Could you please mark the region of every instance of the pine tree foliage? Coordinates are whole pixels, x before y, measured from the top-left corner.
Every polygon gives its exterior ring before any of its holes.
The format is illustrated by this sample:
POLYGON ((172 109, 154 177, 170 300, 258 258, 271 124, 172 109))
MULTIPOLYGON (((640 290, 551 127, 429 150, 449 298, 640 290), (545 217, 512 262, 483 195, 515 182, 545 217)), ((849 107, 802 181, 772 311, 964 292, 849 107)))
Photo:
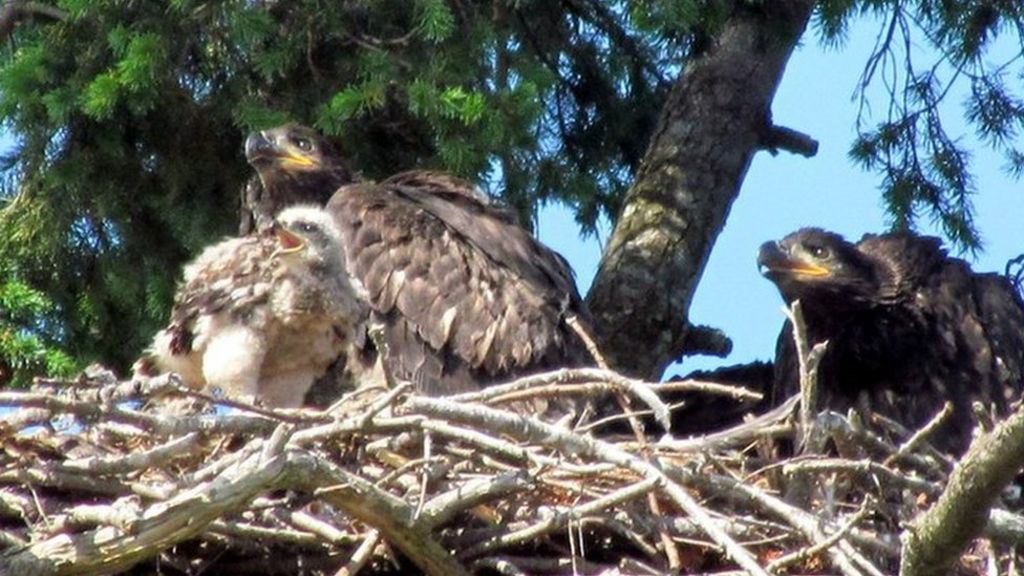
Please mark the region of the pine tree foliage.
POLYGON ((56 374, 68 376, 79 366, 59 348, 57 335, 51 333, 52 323, 47 323, 47 317, 54 307, 45 295, 21 282, 13 279, 13 271, 3 270, 3 277, 7 279, 0 282, 0 387, 10 384, 21 386, 28 384, 31 376, 39 374, 56 374))
MULTIPOLYGON (((738 10, 761 10, 761 0, 524 1, 381 0, 373 2, 258 1, 254 2, 58 0, 54 9, 18 21, 0 55, 0 119, 18 143, 3 165, 5 178, 0 194, 0 262, 17 272, 17 280, 52 303, 13 333, 37 335, 46 346, 59 345, 78 361, 102 360, 125 370, 166 316, 181 264, 203 246, 234 230, 239 191, 250 171, 240 153, 245 132, 295 119, 332 134, 364 175, 375 179, 411 167, 443 168, 474 179, 528 217, 539 201, 569 202, 588 231, 602 214, 614 218, 642 156, 669 88, 689 56, 705 48, 719 25, 738 10)), ((969 199, 972 189, 966 150, 942 130, 937 108, 951 79, 914 73, 913 91, 900 89, 892 118, 856 141, 853 156, 885 177, 885 194, 898 225, 909 225, 919 213, 940 215, 952 236, 969 245, 974 238, 969 199)), ((1022 154, 1017 146, 1022 110, 1015 82, 1021 63, 994 71, 980 64, 993 36, 1019 34, 1022 19, 1017 3, 948 3, 826 0, 819 5, 819 28, 826 38, 839 38, 849 21, 863 11, 892 15, 898 26, 917 27, 971 81, 973 100, 967 115, 988 144, 1004 150, 1020 171, 1022 154)))
POLYGON ((1007 171, 1018 176, 1024 168, 1024 148, 1019 137, 1024 127, 1024 70, 1020 65, 1024 47, 1024 6, 1017 2, 919 2, 915 3, 831 1, 821 4, 821 33, 829 42, 840 42, 852 14, 862 11, 872 12, 883 22, 874 53, 869 56, 858 91, 863 111, 868 104, 866 91, 875 84, 883 84, 890 101, 883 104, 884 117, 872 125, 862 116, 859 133, 849 152, 852 160, 882 176, 880 186, 895 228, 911 229, 918 216, 927 215, 937 220, 948 237, 961 247, 974 250, 980 247, 980 236, 972 217, 971 196, 977 192, 970 170, 971 153, 962 135, 948 128, 950 114, 957 106, 943 106, 959 90, 967 94, 960 111, 974 130, 975 139, 1005 155, 1007 171), (989 49, 999 41, 1015 49, 1001 61, 991 61, 989 49), (938 55, 938 61, 923 61, 920 45, 932 46, 938 55))

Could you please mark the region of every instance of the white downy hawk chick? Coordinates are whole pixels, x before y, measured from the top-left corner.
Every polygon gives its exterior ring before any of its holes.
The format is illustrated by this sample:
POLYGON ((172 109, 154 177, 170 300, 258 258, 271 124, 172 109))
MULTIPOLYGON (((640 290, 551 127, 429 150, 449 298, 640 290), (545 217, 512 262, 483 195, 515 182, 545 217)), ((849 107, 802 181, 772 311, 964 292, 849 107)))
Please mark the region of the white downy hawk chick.
POLYGON ((300 406, 311 385, 351 345, 361 346, 369 311, 364 289, 347 274, 341 235, 332 218, 319 207, 295 206, 282 211, 271 228, 261 235, 228 239, 209 247, 184 269, 184 281, 175 298, 170 324, 155 336, 150 355, 156 369, 178 373, 189 387, 211 391, 218 389, 231 398, 257 399, 267 406, 292 408, 300 406))

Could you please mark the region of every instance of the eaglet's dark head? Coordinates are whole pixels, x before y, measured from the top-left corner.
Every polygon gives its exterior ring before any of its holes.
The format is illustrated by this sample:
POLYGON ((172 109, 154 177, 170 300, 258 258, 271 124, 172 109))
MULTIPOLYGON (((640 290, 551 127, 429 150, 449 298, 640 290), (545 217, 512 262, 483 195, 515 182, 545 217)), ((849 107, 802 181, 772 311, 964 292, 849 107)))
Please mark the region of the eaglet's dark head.
POLYGON ((353 174, 342 157, 328 140, 309 127, 291 123, 273 128, 251 133, 247 138, 245 144, 246 159, 257 171, 265 188, 270 189, 284 185, 304 188, 307 193, 299 194, 301 201, 318 201, 322 204, 339 187, 354 181, 353 174))
POLYGON ((818 228, 804 228, 788 235, 779 241, 766 242, 760 248, 757 261, 761 273, 775 283, 786 302, 790 303, 797 299, 807 302, 823 301, 832 306, 850 307, 873 301, 877 294, 879 285, 878 272, 874 262, 841 236, 818 228))

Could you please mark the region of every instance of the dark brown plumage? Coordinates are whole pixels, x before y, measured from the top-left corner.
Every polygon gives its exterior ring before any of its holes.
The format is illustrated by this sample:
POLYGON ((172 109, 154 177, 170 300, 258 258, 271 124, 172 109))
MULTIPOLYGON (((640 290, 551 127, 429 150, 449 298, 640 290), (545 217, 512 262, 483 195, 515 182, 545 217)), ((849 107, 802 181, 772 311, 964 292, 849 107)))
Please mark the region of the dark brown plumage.
MULTIPOLYGON (((853 406, 870 409, 915 429, 928 422, 948 399, 954 406, 953 416, 936 433, 932 441, 941 448, 958 454, 966 448, 974 428, 971 404, 978 401, 1003 416, 1024 387, 1024 305, 1019 294, 1003 276, 973 273, 964 261, 947 256, 938 239, 905 233, 867 235, 854 245, 833 233, 809 227, 762 246, 757 261, 764 274, 776 284, 787 304, 800 299, 810 342, 830 342, 819 369, 819 388, 824 407, 842 411, 853 406)), ((774 390, 776 401, 798 391, 798 368, 789 323, 779 339, 774 390)))
MULTIPOLYGON (((339 159, 308 157, 311 166, 303 165, 304 179, 285 178, 275 173, 288 169, 302 151, 270 152, 253 164, 272 197, 314 196, 329 188, 334 193, 326 207, 341 229, 350 274, 365 286, 373 309, 372 320, 382 331, 387 369, 395 378, 412 381, 425 393, 438 394, 471 389, 494 381, 555 367, 590 363, 586 347, 565 321, 572 314, 585 325, 590 321, 566 262, 520 227, 511 213, 494 205, 470 184, 447 174, 419 171, 401 173, 382 181, 351 183, 351 172, 334 170, 339 159), (316 164, 325 167, 322 180, 311 179, 316 164)), ((265 132, 280 134, 277 138, 262 138, 270 148, 294 141, 293 132, 314 140, 316 151, 328 150, 323 139, 304 128, 292 125, 265 132)))

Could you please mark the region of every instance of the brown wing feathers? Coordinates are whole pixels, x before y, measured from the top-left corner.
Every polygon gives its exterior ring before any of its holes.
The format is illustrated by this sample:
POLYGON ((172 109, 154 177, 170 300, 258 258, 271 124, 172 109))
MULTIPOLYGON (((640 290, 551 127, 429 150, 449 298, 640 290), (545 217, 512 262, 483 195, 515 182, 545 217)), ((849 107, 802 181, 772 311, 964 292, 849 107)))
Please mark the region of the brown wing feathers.
POLYGON ((565 360, 581 362, 579 344, 563 324, 562 309, 570 304, 581 307, 565 264, 502 214, 481 202, 464 183, 456 189, 450 176, 432 180, 430 173, 404 174, 377 184, 362 183, 341 188, 327 207, 343 225, 353 273, 362 279, 378 311, 398 313, 416 327, 417 334, 436 350, 449 349, 452 356, 491 376, 565 360))
POLYGON ((248 314, 254 306, 264 304, 267 299, 266 285, 259 282, 260 267, 257 262, 271 257, 271 251, 254 236, 227 241, 207 252, 185 269, 184 285, 176 296, 168 329, 171 334, 170 349, 173 354, 183 354, 191 351, 194 337, 195 324, 201 315, 212 315, 228 309, 236 316, 248 314), (215 261, 220 264, 216 266, 208 264, 215 261))

